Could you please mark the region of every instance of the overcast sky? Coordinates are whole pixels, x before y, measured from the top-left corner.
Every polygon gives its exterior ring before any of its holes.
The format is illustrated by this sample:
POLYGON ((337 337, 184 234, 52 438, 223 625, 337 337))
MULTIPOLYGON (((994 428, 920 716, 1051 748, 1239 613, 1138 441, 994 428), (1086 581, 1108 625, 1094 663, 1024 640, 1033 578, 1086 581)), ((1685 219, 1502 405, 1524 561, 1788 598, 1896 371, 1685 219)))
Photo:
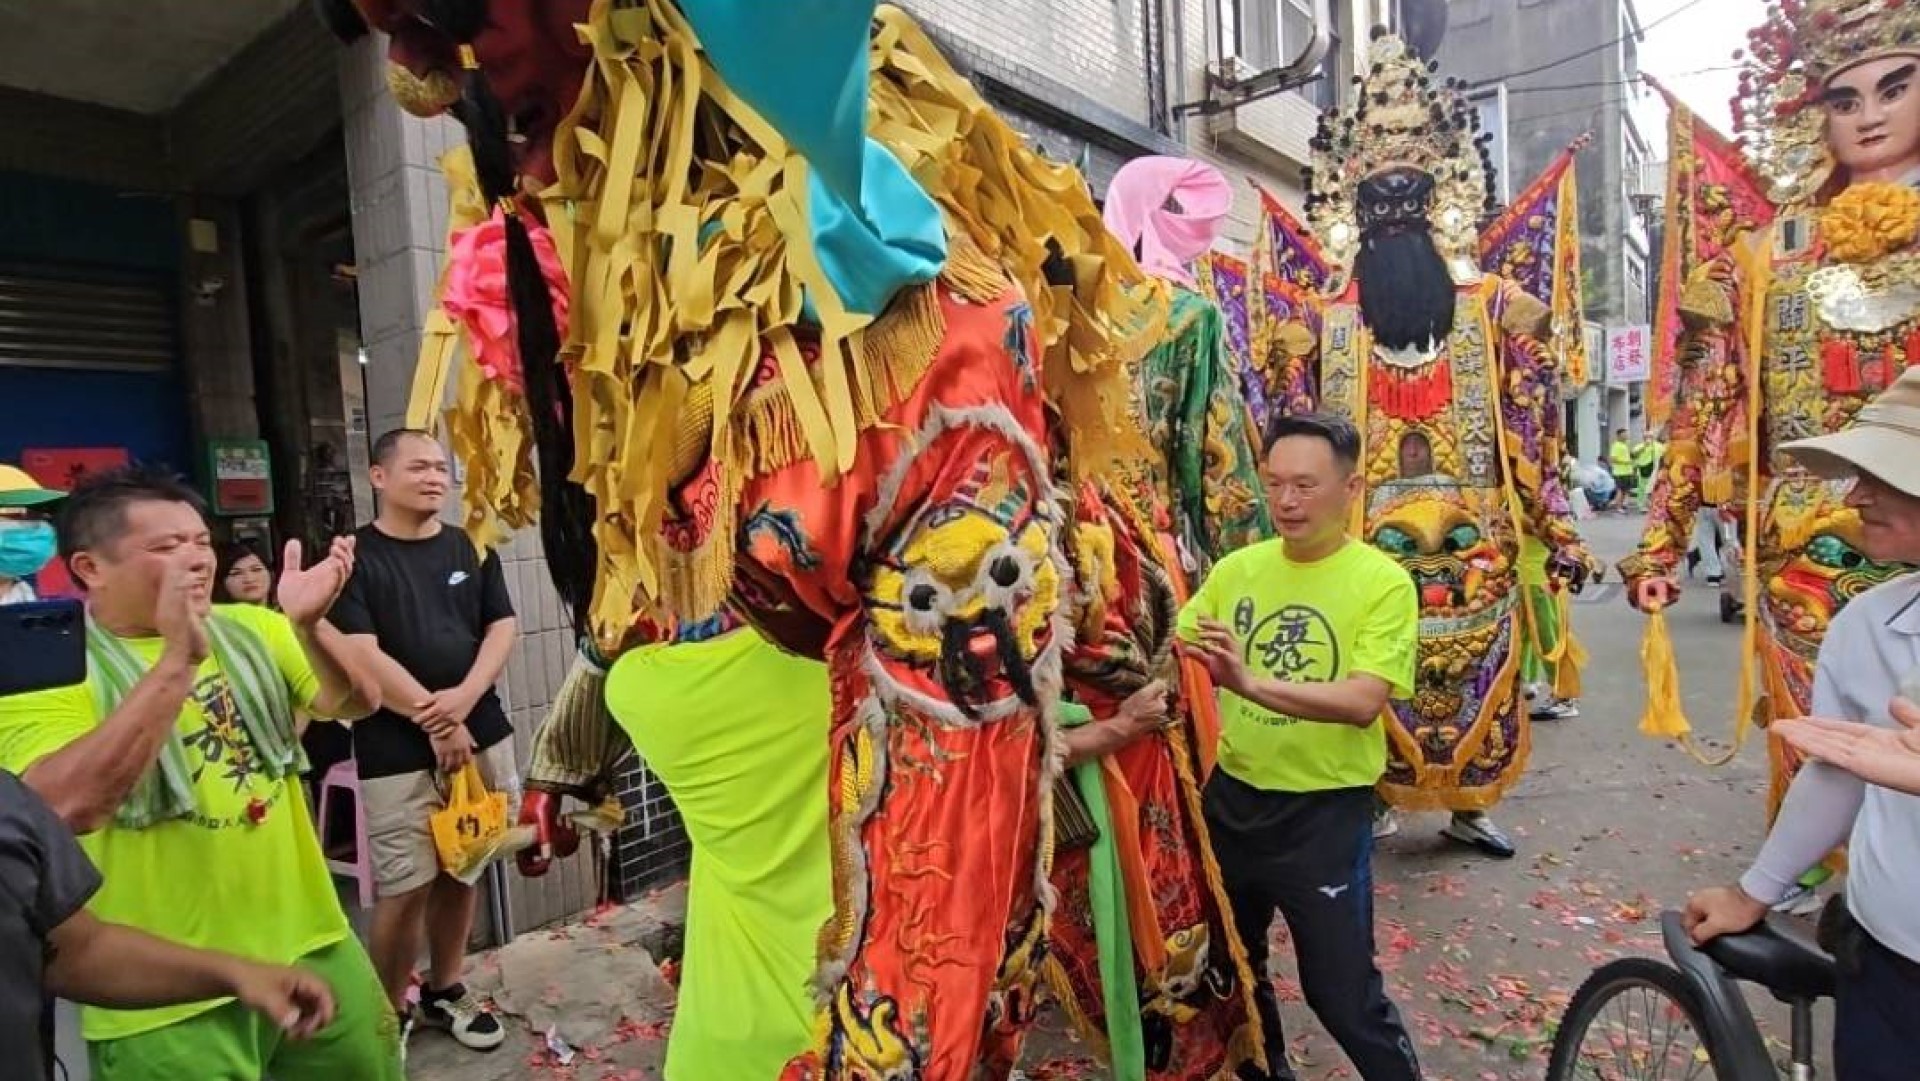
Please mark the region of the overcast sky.
MULTIPOLYGON (((1765 18, 1764 0, 1637 0, 1636 7, 1643 27, 1649 27, 1640 52, 1640 66, 1726 134, 1732 134, 1729 102, 1738 81, 1732 54, 1745 46, 1747 32, 1765 18)), ((1664 111, 1656 108, 1646 117, 1653 122, 1644 133, 1658 146, 1664 147, 1664 111)))

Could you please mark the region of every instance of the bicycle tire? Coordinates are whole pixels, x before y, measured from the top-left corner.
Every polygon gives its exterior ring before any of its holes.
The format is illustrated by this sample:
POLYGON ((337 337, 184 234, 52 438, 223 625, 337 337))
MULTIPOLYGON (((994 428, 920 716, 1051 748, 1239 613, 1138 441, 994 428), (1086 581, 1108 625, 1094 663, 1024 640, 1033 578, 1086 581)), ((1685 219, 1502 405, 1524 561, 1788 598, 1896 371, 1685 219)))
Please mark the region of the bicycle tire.
POLYGON ((1584 1081, 1574 1072, 1590 1026, 1620 993, 1637 988, 1651 988, 1681 1011, 1709 1049, 1709 1066, 1714 1036, 1700 995, 1681 971, 1666 963, 1649 958, 1631 957, 1613 961, 1592 972, 1572 996, 1555 1036, 1545 1081, 1584 1081))

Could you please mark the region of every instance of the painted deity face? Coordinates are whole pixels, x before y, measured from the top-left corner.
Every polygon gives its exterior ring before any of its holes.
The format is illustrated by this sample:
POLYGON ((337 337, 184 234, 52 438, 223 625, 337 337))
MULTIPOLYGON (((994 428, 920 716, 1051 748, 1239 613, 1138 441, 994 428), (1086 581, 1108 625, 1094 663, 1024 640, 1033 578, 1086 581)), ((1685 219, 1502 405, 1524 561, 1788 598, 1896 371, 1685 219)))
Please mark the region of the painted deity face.
POLYGON ((1892 578, 1901 569, 1891 561, 1920 556, 1920 501, 1899 493, 1874 478, 1863 478, 1846 494, 1844 507, 1829 495, 1814 509, 1811 529, 1806 540, 1765 583, 1764 603, 1776 628, 1811 643, 1825 632, 1832 618, 1850 599, 1892 578))
POLYGON ((1493 586, 1507 566, 1498 546, 1467 509, 1435 492, 1411 492, 1382 511, 1369 541, 1407 568, 1418 588, 1422 615, 1455 619, 1481 609, 1497 590, 1493 586))
MULTIPOLYGON (((586 22, 591 0, 466 0, 486 8, 485 26, 471 43, 481 71, 513 131, 520 174, 549 183, 555 174, 550 153, 556 128, 577 101, 592 54, 575 27, 586 22)), ((369 26, 390 36, 388 81, 399 104, 416 115, 431 116, 445 112, 459 99, 463 76, 457 42, 430 21, 420 0, 352 0, 369 26)))
POLYGON ((869 638, 881 656, 897 663, 886 669, 903 691, 920 693, 930 702, 937 686, 962 716, 991 721, 1036 698, 1034 668, 1054 637, 1050 615, 1058 606, 1065 580, 1053 557, 1054 522, 1041 505, 1043 479, 1014 447, 986 449, 957 487, 910 519, 874 563, 867 599, 872 615, 869 638))
POLYGON ((1854 179, 1898 181, 1920 164, 1920 56, 1892 56, 1864 62, 1841 71, 1829 80, 1824 96, 1828 116, 1827 137, 1836 162, 1854 179))

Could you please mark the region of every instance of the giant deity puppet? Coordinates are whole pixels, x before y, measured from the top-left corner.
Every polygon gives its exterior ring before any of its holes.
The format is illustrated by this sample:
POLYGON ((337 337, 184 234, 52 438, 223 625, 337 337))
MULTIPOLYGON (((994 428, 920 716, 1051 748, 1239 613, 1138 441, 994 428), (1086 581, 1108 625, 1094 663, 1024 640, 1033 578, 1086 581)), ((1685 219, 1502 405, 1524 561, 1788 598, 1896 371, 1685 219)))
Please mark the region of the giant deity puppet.
MULTIPOLYGON (((1514 282, 1476 266, 1479 222, 1492 209, 1491 170, 1475 112, 1451 81, 1441 85, 1401 40, 1378 30, 1351 108, 1324 116, 1315 139, 1307 220, 1332 269, 1324 291, 1293 290, 1270 302, 1275 316, 1262 396, 1275 411, 1313 407, 1350 416, 1361 432, 1365 495, 1357 515, 1358 534, 1399 561, 1415 579, 1420 599, 1420 647, 1415 695, 1389 706, 1390 760, 1381 795, 1399 809, 1453 811, 1446 835, 1499 858, 1513 855, 1512 843, 1485 814, 1524 773, 1530 749, 1529 721, 1520 688, 1526 644, 1545 635, 1523 587, 1524 552, 1534 549, 1553 588, 1579 588, 1592 564, 1570 519, 1558 472, 1561 403, 1550 307, 1514 282)), ((1276 629, 1275 634, 1311 634, 1305 623, 1276 629)))
MULTIPOLYGON (((1745 520, 1748 664, 1759 664, 1760 708, 1749 708, 1755 677, 1744 671, 1737 727, 1808 712, 1815 659, 1827 626, 1849 599, 1910 568, 1872 562, 1861 552, 1859 515, 1845 504, 1846 484, 1818 479, 1775 452, 1784 442, 1841 430, 1920 353, 1920 7, 1897 0, 1782 0, 1750 36, 1735 107, 1747 160, 1669 98, 1675 112, 1670 169, 1661 338, 1650 414, 1670 418, 1666 462, 1654 487, 1647 525, 1636 553, 1620 564, 1633 604, 1654 613, 1677 598, 1676 572, 1704 503, 1745 520)), ((1770 818, 1799 763, 1786 745, 1771 739, 1770 818)), ((1655 655, 1654 682, 1671 676, 1671 659, 1655 655)))
MULTIPOLYGON (((468 527, 483 540, 538 519, 556 585, 593 639, 559 713, 591 720, 542 733, 522 814, 555 854, 571 844, 558 795, 598 796, 621 743, 596 706, 594 661, 646 639, 696 636, 723 606, 787 649, 826 660, 834 699, 828 798, 835 913, 821 932, 816 1046, 789 1066, 790 1078, 964 1081, 1010 1073, 1045 970, 1058 744, 1053 719, 1064 683, 1111 690, 1098 664, 1073 664, 1075 607, 1100 600, 1098 528, 1069 548, 1068 521, 1096 478, 1137 475, 1148 449, 1131 414, 1138 360, 1166 331, 1167 301, 1106 231, 1078 175, 1030 153, 902 13, 867 3, 567 0, 541 5, 465 0, 327 0, 336 29, 390 34, 390 81, 401 104, 426 115, 451 110, 467 128, 479 199, 456 204, 450 262, 416 382, 416 420, 439 403, 456 341, 467 343, 448 426, 467 471, 468 527)), ((1217 959, 1173 989, 1220 995, 1217 959)))
POLYGON ((1054 918, 1047 975, 1066 1016, 1105 1060, 1114 1081, 1188 1081, 1268 1075, 1252 990, 1251 974, 1208 839, 1200 795, 1219 731, 1214 689, 1202 669, 1173 652, 1173 618, 1186 597, 1186 566, 1202 569, 1221 554, 1262 537, 1267 530, 1247 412, 1224 341, 1221 311, 1193 289, 1188 267, 1211 246, 1232 199, 1227 180, 1209 165, 1182 159, 1149 156, 1123 166, 1107 190, 1106 221, 1168 298, 1166 321, 1135 375, 1138 414, 1152 447, 1128 472, 1083 484, 1070 525, 1079 595, 1076 647, 1066 656, 1067 681, 1076 703, 1065 719, 1072 777, 1059 820, 1085 820, 1084 830, 1063 829, 1053 877, 1062 899, 1054 918), (1079 722, 1111 719, 1156 679, 1173 691, 1170 719, 1161 729, 1082 762, 1079 722))

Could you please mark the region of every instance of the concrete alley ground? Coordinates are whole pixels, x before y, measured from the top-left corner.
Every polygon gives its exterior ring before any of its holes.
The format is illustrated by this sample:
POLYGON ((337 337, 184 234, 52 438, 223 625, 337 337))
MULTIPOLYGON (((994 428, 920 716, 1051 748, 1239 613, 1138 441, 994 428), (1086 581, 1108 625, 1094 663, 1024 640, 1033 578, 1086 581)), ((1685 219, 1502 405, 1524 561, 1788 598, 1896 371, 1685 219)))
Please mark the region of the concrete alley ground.
MULTIPOLYGON (((1743 869, 1763 834, 1764 748, 1757 737, 1732 765, 1710 771, 1673 746, 1643 738, 1636 730, 1644 696, 1637 652, 1643 623, 1610 580, 1589 590, 1575 605, 1576 628, 1592 655, 1579 719, 1536 725, 1531 770, 1496 816, 1521 846, 1517 860, 1489 862, 1440 838, 1440 815, 1404 816, 1400 835, 1384 843, 1375 860, 1379 955, 1431 1081, 1535 1081, 1544 1074, 1546 1047, 1568 997, 1592 968, 1618 955, 1660 952, 1657 916, 1697 886, 1731 881, 1743 869)), ((515 1040, 493 1056, 473 1056, 435 1032, 414 1036, 410 1076, 425 1081, 568 1078, 578 1081, 633 1081, 658 1077, 670 1005, 651 955, 684 895, 672 890, 639 907, 552 934, 531 934, 482 966, 479 981, 514 1015, 515 1040), (544 1032, 555 1024, 579 1051, 571 1066, 560 1067, 545 1047, 544 1032)), ((1698 735, 1713 740, 1731 732, 1739 629, 1719 623, 1714 594, 1700 584, 1670 615, 1687 711, 1698 735)), ((1334 1081, 1356 1077, 1305 1007, 1283 945, 1275 954, 1294 1065, 1302 1081, 1334 1081)), ((1054 1022, 1036 1037, 1024 1071, 1032 1081, 1103 1077, 1104 1071, 1054 1022)), ((1582 523, 1593 551, 1610 563, 1632 548, 1641 519, 1605 517, 1582 523)), ((1755 999, 1755 1014, 1784 1037, 1786 1014, 1768 1000, 1755 999)))

